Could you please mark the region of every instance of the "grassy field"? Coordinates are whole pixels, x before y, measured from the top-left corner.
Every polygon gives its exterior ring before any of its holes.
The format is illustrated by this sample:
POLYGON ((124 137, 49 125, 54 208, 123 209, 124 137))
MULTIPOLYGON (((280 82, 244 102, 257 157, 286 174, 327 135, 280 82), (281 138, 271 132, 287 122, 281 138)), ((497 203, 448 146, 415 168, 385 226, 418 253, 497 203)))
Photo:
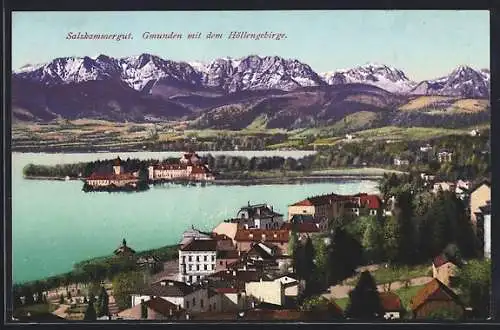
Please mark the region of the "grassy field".
POLYGON ((433 110, 442 113, 443 110, 449 113, 473 113, 487 110, 489 105, 489 101, 482 99, 462 99, 457 97, 439 96, 420 96, 412 100, 398 109, 404 111, 419 111, 423 110, 432 112, 433 110))
POLYGON ((31 316, 45 315, 51 313, 57 309, 59 305, 51 304, 36 304, 28 306, 24 306, 15 310, 14 315, 14 317, 24 315, 28 315, 26 314, 30 312, 31 316))
MULTIPOLYGON (((207 129, 201 130, 187 129, 187 123, 173 122, 155 123, 118 123, 100 120, 61 120, 46 124, 34 123, 17 123, 12 126, 12 138, 14 150, 47 149, 59 148, 63 150, 77 149, 82 150, 98 149, 103 150, 143 150, 154 142, 198 141, 204 143, 205 148, 210 149, 218 138, 224 138, 239 144, 242 137, 270 137, 277 134, 285 135, 284 139, 275 140, 283 142, 265 146, 267 150, 288 149, 311 149, 332 146, 342 143, 347 143, 342 132, 346 129, 355 130, 353 142, 359 142, 363 140, 422 140, 430 138, 452 135, 461 135, 468 134, 472 128, 456 129, 430 128, 416 127, 406 128, 390 126, 380 128, 363 130, 378 116, 374 113, 363 111, 350 115, 330 126, 297 130, 271 129, 266 129, 267 119, 263 116, 256 118, 253 123, 243 130, 227 130, 207 129)), ((486 105, 485 100, 460 100, 453 103, 452 111, 466 111, 471 112, 478 111, 486 105)), ((486 124, 475 128, 484 129, 490 125, 486 124)))
MULTIPOLYGON (((392 268, 384 268, 382 267, 376 270, 371 272, 372 275, 376 281, 377 285, 382 284, 391 283, 397 281, 402 281, 418 277, 429 276, 429 272, 431 267, 427 264, 413 266, 392 268)), ((357 281, 357 278, 347 281, 347 284, 355 285, 357 281)))

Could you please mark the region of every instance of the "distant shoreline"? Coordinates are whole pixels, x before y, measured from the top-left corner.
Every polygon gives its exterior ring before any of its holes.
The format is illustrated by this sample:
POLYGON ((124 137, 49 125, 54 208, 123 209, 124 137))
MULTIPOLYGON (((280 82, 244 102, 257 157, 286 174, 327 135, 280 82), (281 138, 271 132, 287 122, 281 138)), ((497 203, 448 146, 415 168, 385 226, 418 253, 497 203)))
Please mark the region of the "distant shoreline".
MULTIPOLYGON (((244 178, 240 179, 236 178, 232 179, 227 178, 225 179, 220 179, 213 181, 192 181, 195 185, 202 184, 220 186, 249 185, 283 184, 298 183, 311 183, 332 182, 342 180, 379 180, 383 175, 352 174, 342 173, 337 174, 293 176, 287 177, 281 176, 261 178, 244 178)), ((71 181, 82 180, 82 178, 78 178, 72 177, 68 179, 61 177, 29 176, 23 176, 23 178, 29 180, 52 181, 71 181)), ((159 182, 150 184, 154 185, 174 184, 184 184, 180 182, 159 182)))

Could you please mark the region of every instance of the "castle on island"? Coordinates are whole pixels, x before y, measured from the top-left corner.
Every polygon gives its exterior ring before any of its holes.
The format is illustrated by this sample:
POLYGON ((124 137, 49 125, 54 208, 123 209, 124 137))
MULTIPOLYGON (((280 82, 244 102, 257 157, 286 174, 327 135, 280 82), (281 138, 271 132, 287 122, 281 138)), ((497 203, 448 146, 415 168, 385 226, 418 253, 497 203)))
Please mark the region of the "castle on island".
POLYGON ((149 180, 153 182, 156 181, 183 180, 198 181, 213 181, 215 178, 213 174, 207 166, 203 164, 200 157, 195 152, 189 152, 183 154, 178 163, 174 164, 169 164, 163 163, 149 166, 148 169, 149 180))
MULTIPOLYGON (((150 183, 166 181, 213 181, 215 177, 208 167, 202 163, 201 159, 195 152, 189 152, 183 154, 177 163, 173 164, 161 163, 148 166, 148 179, 150 183)), ((120 156, 113 161, 113 173, 103 173, 95 172, 85 179, 86 184, 93 188, 105 188, 109 187, 124 188, 136 188, 140 180, 139 175, 139 170, 132 172, 125 172, 120 156)))

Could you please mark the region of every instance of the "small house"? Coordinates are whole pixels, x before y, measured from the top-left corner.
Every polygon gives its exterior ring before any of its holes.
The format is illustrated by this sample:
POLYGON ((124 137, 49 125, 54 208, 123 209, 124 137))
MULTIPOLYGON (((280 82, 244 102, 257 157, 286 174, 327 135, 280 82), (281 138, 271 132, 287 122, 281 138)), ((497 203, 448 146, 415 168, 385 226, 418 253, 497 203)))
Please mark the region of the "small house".
POLYGON ((435 311, 441 310, 445 309, 459 316, 459 318, 464 318, 466 310, 465 306, 456 293, 440 281, 437 279, 433 279, 417 292, 411 300, 410 305, 414 319, 427 319, 431 317, 435 311))
POLYGON ((388 320, 399 319, 402 317, 405 311, 402 304, 401 300, 399 296, 393 292, 382 292, 378 294, 383 308, 384 314, 384 318, 388 320))

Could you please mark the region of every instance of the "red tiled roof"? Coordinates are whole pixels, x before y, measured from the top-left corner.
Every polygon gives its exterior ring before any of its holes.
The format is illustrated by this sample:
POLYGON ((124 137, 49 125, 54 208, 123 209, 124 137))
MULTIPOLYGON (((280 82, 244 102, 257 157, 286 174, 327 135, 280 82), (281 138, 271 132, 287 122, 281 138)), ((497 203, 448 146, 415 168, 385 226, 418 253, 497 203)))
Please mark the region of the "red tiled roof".
POLYGON ((429 282, 421 289, 417 292, 415 296, 411 299, 411 303, 410 305, 412 310, 415 311, 426 302, 429 300, 452 301, 463 307, 464 306, 457 295, 449 288, 444 284, 436 279, 434 279, 429 282))
MULTIPOLYGON (((319 232, 320 230, 318 226, 314 223, 306 222, 308 223, 300 223, 295 225, 295 228, 297 232, 302 233, 306 233, 319 232)), ((288 222, 283 224, 282 229, 291 230, 292 230, 294 225, 288 222)))
POLYGON ((87 179, 88 180, 113 180, 117 181, 122 180, 138 180, 138 178, 131 173, 113 174, 115 173, 105 174, 92 173, 87 179))
POLYGON ((385 312, 398 311, 404 310, 403 309, 400 297, 396 294, 392 292, 380 292, 379 295, 381 302, 382 305, 385 312))
POLYGON ((285 229, 286 230, 275 230, 255 229, 247 230, 249 229, 238 228, 237 232, 236 232, 234 240, 236 241, 245 242, 265 241, 274 242, 288 242, 289 238, 289 231, 285 229))
POLYGON ((169 314, 172 310, 172 314, 177 311, 179 310, 179 306, 176 305, 166 300, 159 297, 154 297, 144 302, 145 305, 149 308, 165 316, 171 315, 169 314))
POLYGON ((361 203, 363 204, 367 203, 368 208, 371 209, 380 209, 381 207, 381 202, 380 198, 376 195, 370 195, 366 194, 361 196, 361 203))
POLYGON ((448 258, 442 254, 434 258, 433 263, 435 267, 439 267, 449 262, 448 258))
POLYGON ((236 288, 218 288, 214 289, 217 293, 237 293, 240 291, 236 288))

